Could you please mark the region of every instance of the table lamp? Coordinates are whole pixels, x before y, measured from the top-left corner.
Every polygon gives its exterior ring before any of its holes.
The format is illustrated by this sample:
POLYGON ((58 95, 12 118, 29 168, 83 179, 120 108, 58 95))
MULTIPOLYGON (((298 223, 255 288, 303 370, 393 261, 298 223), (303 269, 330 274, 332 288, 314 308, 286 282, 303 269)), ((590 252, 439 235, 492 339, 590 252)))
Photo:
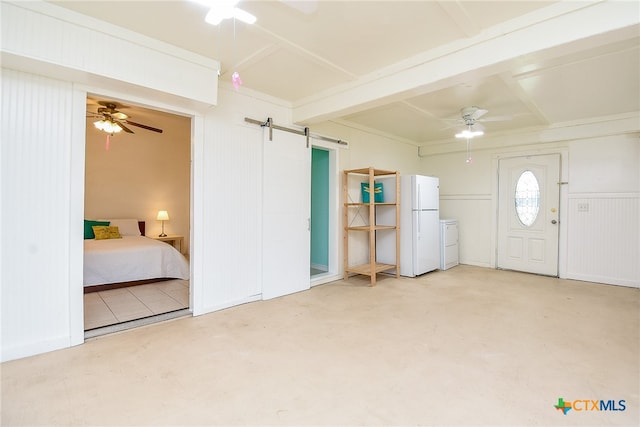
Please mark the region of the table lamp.
POLYGON ((165 210, 159 210, 157 216, 157 220, 162 221, 162 233, 158 236, 161 237, 165 237, 167 236, 164 231, 164 221, 165 221, 169 220, 169 216, 167 211, 165 210))

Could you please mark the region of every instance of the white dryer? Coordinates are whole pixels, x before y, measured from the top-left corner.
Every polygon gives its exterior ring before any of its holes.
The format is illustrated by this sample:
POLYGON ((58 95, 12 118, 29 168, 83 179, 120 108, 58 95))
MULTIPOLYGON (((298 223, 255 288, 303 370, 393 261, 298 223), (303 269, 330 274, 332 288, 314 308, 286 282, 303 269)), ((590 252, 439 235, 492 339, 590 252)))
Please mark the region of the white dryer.
POLYGON ((441 245, 440 252, 440 270, 446 270, 459 264, 458 229, 458 222, 454 219, 440 219, 440 241, 441 245))

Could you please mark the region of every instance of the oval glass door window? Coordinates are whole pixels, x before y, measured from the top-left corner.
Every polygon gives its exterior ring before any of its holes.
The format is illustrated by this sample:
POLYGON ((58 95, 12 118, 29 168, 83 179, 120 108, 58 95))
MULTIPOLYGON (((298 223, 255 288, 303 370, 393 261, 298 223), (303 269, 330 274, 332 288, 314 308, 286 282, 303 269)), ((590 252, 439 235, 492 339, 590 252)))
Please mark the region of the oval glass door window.
POLYGON ((538 181, 535 176, 530 170, 525 170, 520 176, 517 182, 514 196, 516 213, 519 220, 523 225, 529 227, 534 223, 538 215, 540 208, 540 189, 538 181))

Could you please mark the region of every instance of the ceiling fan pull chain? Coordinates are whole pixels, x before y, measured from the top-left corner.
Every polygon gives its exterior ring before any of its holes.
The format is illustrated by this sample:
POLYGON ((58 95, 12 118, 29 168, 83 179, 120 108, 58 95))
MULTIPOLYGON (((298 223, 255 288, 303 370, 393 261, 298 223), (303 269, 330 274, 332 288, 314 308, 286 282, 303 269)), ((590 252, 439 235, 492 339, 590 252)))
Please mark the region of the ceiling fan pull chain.
MULTIPOLYGON (((238 91, 240 86, 243 84, 242 80, 238 71, 234 70, 231 77, 233 87, 238 91)), ((233 21, 233 61, 232 66, 235 70, 236 64, 236 19, 234 16, 233 21)))

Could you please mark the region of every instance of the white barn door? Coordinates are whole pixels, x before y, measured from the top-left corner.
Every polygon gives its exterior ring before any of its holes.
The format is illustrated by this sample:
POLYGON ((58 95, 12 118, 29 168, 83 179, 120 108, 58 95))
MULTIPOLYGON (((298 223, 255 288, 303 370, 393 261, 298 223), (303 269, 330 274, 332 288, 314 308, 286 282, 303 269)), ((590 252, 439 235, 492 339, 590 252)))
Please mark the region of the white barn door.
POLYGON ((265 128, 263 145, 264 149, 263 186, 263 285, 262 294, 263 300, 310 289, 310 190, 311 168, 311 149, 307 147, 304 136, 284 131, 273 130, 273 140, 269 142, 269 129, 265 128))

